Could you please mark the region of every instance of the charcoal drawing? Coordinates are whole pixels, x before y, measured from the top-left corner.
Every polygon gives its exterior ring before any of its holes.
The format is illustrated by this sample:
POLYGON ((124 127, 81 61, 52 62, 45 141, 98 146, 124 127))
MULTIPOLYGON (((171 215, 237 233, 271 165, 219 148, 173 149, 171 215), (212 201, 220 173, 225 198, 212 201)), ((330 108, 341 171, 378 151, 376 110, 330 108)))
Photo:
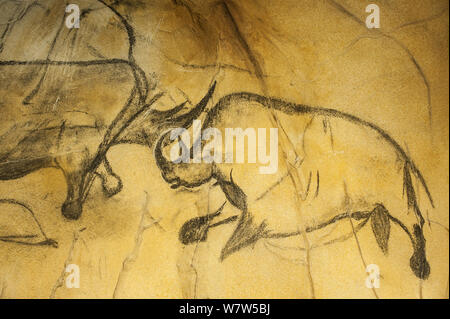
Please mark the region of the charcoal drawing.
MULTIPOLYGON (((448 298, 448 184, 448 120, 448 106, 443 89, 448 90, 448 38, 448 2, 431 0, 416 8, 418 1, 402 5, 379 1, 385 16, 380 29, 366 29, 364 6, 357 1, 245 2, 222 0, 195 1, 187 0, 133 1, 87 0, 72 2, 80 7, 79 26, 71 29, 66 24, 68 2, 52 0, 0 1, 0 185, 0 253, 26 259, 40 251, 56 270, 45 275, 47 293, 42 287, 27 291, 31 276, 0 291, 0 297, 77 297, 77 291, 64 287, 65 266, 79 263, 81 272, 94 262, 99 271, 90 269, 79 289, 89 298, 154 297, 214 298, 219 297, 335 298, 339 296, 373 298, 448 298), (170 135, 175 128, 194 133, 193 122, 201 119, 201 132, 213 128, 220 137, 230 128, 277 128, 278 166, 274 174, 260 174, 256 164, 226 161, 222 141, 199 137, 187 147, 170 135), (381 288, 365 287, 368 264, 381 265, 381 288), (175 146, 185 147, 190 160, 174 162, 169 154, 175 146), (195 152, 210 152, 212 144, 217 161, 195 161, 195 152), (253 289, 238 289, 236 284, 251 274, 254 267, 253 289), (298 276, 300 284, 284 278, 278 266, 298 276), (161 282, 146 271, 158 272, 156 261, 164 263, 161 282), (153 290, 142 296, 140 286, 147 276, 153 290), (325 283, 336 277, 347 285, 342 292, 339 283, 329 289, 325 283), (223 275, 224 280, 220 289, 210 282, 223 275)), ((14 262, 9 258, 1 258, 0 282, 7 280, 14 262)), ((250 134, 241 140, 251 150, 250 134)))

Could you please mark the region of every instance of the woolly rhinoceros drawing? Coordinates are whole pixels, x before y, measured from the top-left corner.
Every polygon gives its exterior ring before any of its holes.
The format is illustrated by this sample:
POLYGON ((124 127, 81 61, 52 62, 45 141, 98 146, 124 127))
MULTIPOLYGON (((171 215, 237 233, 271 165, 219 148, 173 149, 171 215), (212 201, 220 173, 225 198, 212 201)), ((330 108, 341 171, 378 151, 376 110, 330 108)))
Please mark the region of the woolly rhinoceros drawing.
MULTIPOLYGON (((240 92, 224 96, 208 111, 204 118, 202 132, 214 127, 216 134, 208 134, 207 138, 198 137, 193 143, 201 146, 201 153, 220 152, 213 155, 216 160, 205 162, 194 162, 194 146, 190 147, 189 160, 172 160, 173 148, 186 149, 185 143, 167 132, 158 140, 155 150, 155 157, 164 179, 174 188, 183 187, 190 188, 197 187, 213 179, 221 188, 230 204, 240 210, 241 214, 213 224, 212 219, 218 216, 220 212, 188 221, 180 231, 180 240, 186 244, 200 240, 206 240, 208 227, 237 220, 237 226, 222 251, 221 260, 242 248, 254 244, 259 238, 283 238, 300 235, 324 228, 344 218, 360 221, 354 230, 358 231, 370 220, 378 244, 384 253, 388 253, 388 242, 391 223, 397 225, 408 235, 414 251, 410 261, 411 268, 416 276, 423 279, 428 277, 430 270, 425 254, 425 239, 423 235, 424 218, 417 198, 417 191, 424 190, 431 204, 433 202, 424 179, 416 165, 397 142, 384 130, 373 124, 350 114, 331 109, 297 104, 248 92, 240 92), (274 127, 278 126, 280 140, 284 139, 288 148, 278 150, 280 167, 275 174, 260 174, 256 164, 244 164, 223 160, 230 155, 223 151, 222 140, 214 142, 217 137, 225 136, 230 128, 274 127), (278 209, 276 204, 268 210, 261 200, 282 183, 284 179, 291 180, 290 188, 284 188, 283 199, 273 196, 271 201, 281 201, 278 209), (285 210, 294 208, 282 204, 296 197, 301 203, 297 214, 301 216, 297 220, 285 210), (281 220, 290 218, 291 222, 284 233, 274 233, 267 225, 274 224, 283 225, 281 220), (268 189, 261 193, 261 185, 268 189), (414 187, 413 179, 419 183, 414 187), (300 222, 300 230, 295 229, 300 222)), ((256 137, 241 130, 241 138, 247 138, 248 145, 257 145, 249 139, 256 137)))

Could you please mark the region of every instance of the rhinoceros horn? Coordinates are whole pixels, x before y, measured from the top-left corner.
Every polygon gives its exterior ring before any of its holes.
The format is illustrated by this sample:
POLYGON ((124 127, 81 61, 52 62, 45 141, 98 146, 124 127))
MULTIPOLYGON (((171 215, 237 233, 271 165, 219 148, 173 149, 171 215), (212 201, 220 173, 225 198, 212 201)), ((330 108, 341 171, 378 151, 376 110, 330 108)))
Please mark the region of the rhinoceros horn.
POLYGON ((163 148, 170 144, 169 135, 172 128, 189 128, 194 120, 199 117, 204 110, 212 95, 216 85, 215 81, 206 94, 202 99, 192 110, 185 114, 181 115, 174 119, 166 122, 166 125, 162 131, 165 132, 160 137, 156 144, 154 153, 157 164, 163 174, 163 178, 175 188, 179 186, 180 180, 177 176, 170 173, 174 171, 174 165, 184 165, 182 164, 176 164, 166 159, 163 153, 163 148))

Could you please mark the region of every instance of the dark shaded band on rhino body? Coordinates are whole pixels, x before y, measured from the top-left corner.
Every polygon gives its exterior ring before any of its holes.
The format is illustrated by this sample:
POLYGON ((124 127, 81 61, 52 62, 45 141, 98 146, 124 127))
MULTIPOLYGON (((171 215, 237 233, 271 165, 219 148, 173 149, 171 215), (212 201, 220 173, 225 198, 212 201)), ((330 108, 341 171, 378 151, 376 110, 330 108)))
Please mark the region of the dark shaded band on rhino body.
POLYGON ((49 156, 44 158, 38 158, 28 159, 13 161, 9 161, 5 162, 0 159, 0 180, 11 180, 20 178, 25 176, 35 171, 44 167, 50 167, 54 164, 52 160, 49 156))

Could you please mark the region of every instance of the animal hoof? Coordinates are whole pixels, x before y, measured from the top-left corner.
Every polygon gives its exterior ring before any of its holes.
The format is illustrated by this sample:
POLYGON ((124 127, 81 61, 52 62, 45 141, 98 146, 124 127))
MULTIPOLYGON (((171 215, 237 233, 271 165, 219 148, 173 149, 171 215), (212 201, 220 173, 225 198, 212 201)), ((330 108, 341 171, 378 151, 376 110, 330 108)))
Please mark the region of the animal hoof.
POLYGON ((421 279, 426 279, 429 277, 430 271, 430 266, 427 260, 426 259, 425 254, 421 252, 415 252, 411 258, 410 259, 410 266, 416 277, 420 278, 421 279))
POLYGON ((68 202, 64 202, 61 209, 62 215, 66 218, 72 220, 76 220, 80 218, 82 211, 82 206, 80 202, 78 201, 72 201, 68 202))
POLYGON ((121 191, 123 187, 123 185, 121 179, 117 176, 110 176, 109 178, 105 179, 102 181, 102 185, 103 191, 106 197, 111 197, 115 195, 121 191))

